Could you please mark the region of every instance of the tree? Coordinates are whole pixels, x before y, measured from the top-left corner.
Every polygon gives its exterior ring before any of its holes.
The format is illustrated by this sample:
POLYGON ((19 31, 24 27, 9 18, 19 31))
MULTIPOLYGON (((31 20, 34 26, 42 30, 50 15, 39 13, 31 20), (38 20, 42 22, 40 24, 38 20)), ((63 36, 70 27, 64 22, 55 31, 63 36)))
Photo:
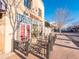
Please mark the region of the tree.
POLYGON ((6 2, 7 6, 7 14, 9 18, 10 24, 12 28, 13 33, 12 34, 12 42, 11 40, 12 46, 12 52, 14 48, 15 33, 19 26, 22 21, 23 20, 18 21, 16 18, 17 13, 17 9, 21 1, 22 0, 3 0, 6 2))
POLYGON ((50 27, 50 23, 46 21, 45 22, 45 27, 50 27))
POLYGON ((60 8, 56 10, 55 19, 59 29, 59 30, 61 34, 61 30, 62 28, 65 24, 68 19, 69 14, 67 10, 62 8, 60 8))

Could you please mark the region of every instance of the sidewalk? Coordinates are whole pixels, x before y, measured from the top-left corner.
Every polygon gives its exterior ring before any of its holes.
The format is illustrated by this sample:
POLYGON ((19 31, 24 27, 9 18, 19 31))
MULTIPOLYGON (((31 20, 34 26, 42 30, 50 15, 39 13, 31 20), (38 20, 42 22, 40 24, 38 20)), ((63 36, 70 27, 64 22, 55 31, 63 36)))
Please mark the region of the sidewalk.
POLYGON ((13 52, 12 53, 6 54, 4 54, 0 55, 0 59, 22 59, 20 57, 13 52))
MULTIPOLYGON (((71 41, 72 40, 67 37, 67 36, 60 34, 62 35, 58 34, 57 37, 56 42, 55 40, 55 45, 53 46, 53 50, 50 54, 50 59, 79 59, 79 47, 78 47, 71 41)), ((9 54, 2 55, 1 54, 0 59, 23 59, 21 58, 15 53, 11 53, 9 54)), ((29 54, 27 58, 28 59, 40 59, 35 56, 31 54, 29 54)))
POLYGON ((79 47, 78 47, 67 37, 61 34, 62 35, 57 35, 57 38, 55 44, 53 48, 53 54, 51 55, 53 55, 52 59, 79 59, 79 47))
MULTIPOLYGON (((0 55, 0 59, 23 59, 21 57, 16 54, 17 53, 12 52, 12 53, 0 55)), ((30 55, 26 58, 29 59, 38 59, 38 58, 31 54, 28 54, 30 55)))

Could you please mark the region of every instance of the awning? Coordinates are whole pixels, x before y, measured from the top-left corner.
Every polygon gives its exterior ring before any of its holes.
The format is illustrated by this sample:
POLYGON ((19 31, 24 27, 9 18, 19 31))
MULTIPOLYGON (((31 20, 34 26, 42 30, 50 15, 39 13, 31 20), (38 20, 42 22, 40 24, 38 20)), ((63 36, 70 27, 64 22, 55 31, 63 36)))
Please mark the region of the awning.
POLYGON ((0 13, 3 12, 5 12, 7 9, 7 5, 4 0, 0 0, 0 13))

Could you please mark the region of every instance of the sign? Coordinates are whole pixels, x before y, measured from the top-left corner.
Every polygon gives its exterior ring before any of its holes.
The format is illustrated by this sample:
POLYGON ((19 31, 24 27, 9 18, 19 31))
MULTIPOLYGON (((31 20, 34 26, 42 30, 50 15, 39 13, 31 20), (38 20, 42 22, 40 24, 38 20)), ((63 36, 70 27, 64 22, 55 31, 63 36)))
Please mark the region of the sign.
POLYGON ((27 24, 31 23, 31 18, 30 18, 24 14, 25 15, 19 14, 17 12, 16 19, 18 21, 22 21, 23 23, 27 23, 27 24))

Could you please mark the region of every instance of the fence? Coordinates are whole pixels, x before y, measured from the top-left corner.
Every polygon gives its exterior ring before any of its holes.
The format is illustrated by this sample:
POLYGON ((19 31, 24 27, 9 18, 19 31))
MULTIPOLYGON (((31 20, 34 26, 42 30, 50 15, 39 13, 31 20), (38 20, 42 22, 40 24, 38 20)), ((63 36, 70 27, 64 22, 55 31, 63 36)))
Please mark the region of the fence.
POLYGON ((54 36, 53 37, 51 33, 50 35, 44 38, 45 39, 41 39, 37 40, 37 43, 36 44, 32 44, 31 47, 31 53, 38 57, 38 58, 43 59, 49 59, 50 53, 53 49, 53 46, 55 42, 56 35, 54 36))
POLYGON ((19 42, 21 41, 15 41, 14 44, 14 49, 19 51, 26 56, 28 56, 29 53, 31 53, 41 59, 49 59, 50 55, 50 53, 53 49, 53 46, 55 42, 56 36, 57 35, 53 36, 51 35, 53 34, 49 34, 49 35, 43 38, 38 39, 37 42, 38 43, 32 44, 28 42, 30 41, 25 41, 19 42), (29 49, 29 47, 30 47, 30 48, 29 49))
POLYGON ((21 42, 17 40, 15 40, 14 43, 14 51, 20 55, 25 57, 25 59, 27 55, 28 57, 29 52, 29 48, 30 44, 29 41, 25 41, 25 40, 21 42))

